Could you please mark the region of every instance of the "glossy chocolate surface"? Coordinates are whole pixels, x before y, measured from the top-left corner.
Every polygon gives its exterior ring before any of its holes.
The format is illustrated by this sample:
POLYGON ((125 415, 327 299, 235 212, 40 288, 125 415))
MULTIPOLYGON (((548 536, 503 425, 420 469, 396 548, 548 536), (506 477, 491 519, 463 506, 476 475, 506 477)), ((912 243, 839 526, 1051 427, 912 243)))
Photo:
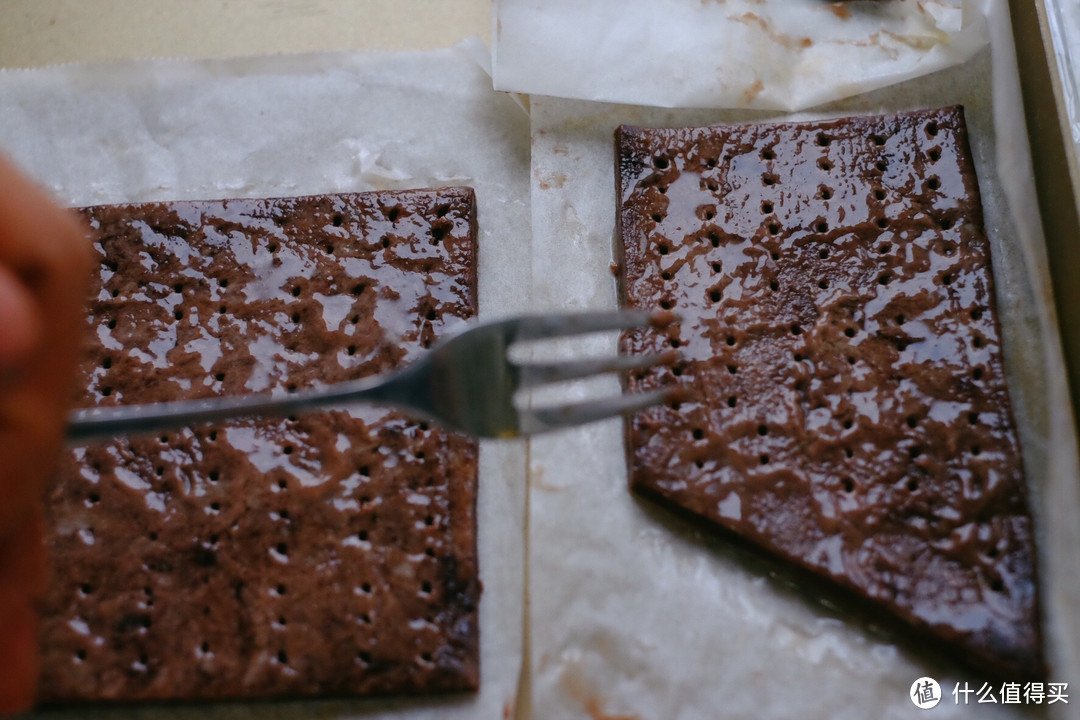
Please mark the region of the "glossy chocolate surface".
MULTIPOLYGON (((478 681, 478 582, 475 533, 477 444, 384 409, 317 412, 286 420, 246 420, 72 449, 49 495, 50 588, 44 605, 42 701, 175 699, 409 692, 476 688, 478 681)), ((95 233, 99 263, 88 320, 93 345, 83 368, 81 407, 296 389, 390 370, 414 357, 446 329, 476 314, 475 200, 471 189, 446 189, 281 199, 101 206, 82 211, 95 233)))
POLYGON ((1042 670, 1034 544, 1020 451, 1006 387, 989 252, 961 108, 949 109, 805 123, 682 129, 620 128, 617 134, 618 257, 623 301, 631 306, 671 309, 684 319, 666 332, 639 332, 623 338, 630 353, 678 349, 682 363, 628 378, 633 389, 680 384, 687 392, 680 402, 642 412, 627 424, 633 488, 693 512, 861 596, 999 672, 1036 677, 1042 670))

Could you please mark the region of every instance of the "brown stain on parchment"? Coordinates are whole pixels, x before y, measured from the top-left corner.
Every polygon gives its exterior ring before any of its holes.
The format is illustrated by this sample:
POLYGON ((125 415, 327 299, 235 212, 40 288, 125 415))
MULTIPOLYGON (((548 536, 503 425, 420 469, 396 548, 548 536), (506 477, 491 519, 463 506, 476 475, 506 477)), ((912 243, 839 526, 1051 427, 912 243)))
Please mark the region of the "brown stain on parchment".
POLYGON ((809 37, 796 37, 776 31, 770 22, 755 13, 747 12, 729 19, 747 25, 756 25, 776 43, 788 49, 796 50, 809 47, 814 43, 809 37))
POLYGON ((764 89, 764 85, 760 79, 756 79, 742 94, 742 100, 745 105, 749 105, 764 89))
POLYGON ((549 492, 560 492, 566 489, 566 487, 552 484, 545 482, 544 466, 537 466, 530 471, 529 482, 530 487, 549 492))
POLYGON ((881 30, 882 34, 900 43, 908 46, 916 50, 925 51, 930 49, 939 44, 938 40, 930 39, 924 36, 915 36, 901 35, 885 30, 881 30))
POLYGON ((591 720, 641 720, 640 716, 632 713, 624 714, 613 714, 605 711, 606 698, 594 692, 590 682, 583 677, 578 671, 580 667, 572 667, 577 663, 571 662, 571 667, 564 668, 560 675, 560 684, 568 697, 578 702, 589 716, 591 720))
POLYGON ((828 40, 828 44, 839 45, 846 45, 856 47, 877 47, 891 59, 896 59, 899 55, 896 44, 906 45, 914 50, 922 52, 928 51, 945 40, 931 37, 902 35, 886 30, 882 30, 869 35, 865 40, 828 40), (895 41, 891 44, 883 43, 883 37, 895 41))
POLYGON ((562 174, 556 174, 548 178, 538 180, 538 185, 541 190, 547 190, 552 188, 561 189, 565 184, 567 180, 566 176, 562 174))
POLYGON ((639 716, 635 714, 616 714, 618 715, 609 714, 603 710, 603 704, 601 699, 594 696, 589 698, 585 704, 585 709, 592 720, 640 720, 639 716))
POLYGON ((830 11, 839 18, 843 19, 847 19, 851 17, 851 9, 843 2, 834 2, 828 6, 830 11))

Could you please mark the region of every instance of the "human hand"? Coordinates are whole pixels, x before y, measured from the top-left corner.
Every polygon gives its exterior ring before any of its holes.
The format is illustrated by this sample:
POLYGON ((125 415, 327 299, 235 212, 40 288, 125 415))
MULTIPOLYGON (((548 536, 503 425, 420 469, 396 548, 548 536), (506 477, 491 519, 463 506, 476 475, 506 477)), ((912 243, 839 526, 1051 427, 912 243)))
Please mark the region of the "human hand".
POLYGON ((73 394, 72 382, 80 351, 89 267, 89 244, 85 230, 70 213, 57 207, 47 195, 0 156, 0 660, 0 716, 29 709, 35 697, 38 672, 38 635, 35 601, 43 590, 46 572, 43 540, 42 495, 60 449, 67 408, 73 394))

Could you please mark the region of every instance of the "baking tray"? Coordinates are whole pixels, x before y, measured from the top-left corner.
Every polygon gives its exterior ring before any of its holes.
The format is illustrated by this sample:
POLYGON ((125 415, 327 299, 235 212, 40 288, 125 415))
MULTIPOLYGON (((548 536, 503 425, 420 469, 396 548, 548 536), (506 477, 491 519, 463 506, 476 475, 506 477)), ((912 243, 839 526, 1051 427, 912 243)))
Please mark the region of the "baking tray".
POLYGON ((1047 3, 1043 0, 1010 0, 1009 4, 1017 53, 1017 63, 1023 96, 1024 113, 1027 124, 1040 214, 1042 219, 1062 346, 1068 372, 1074 417, 1080 404, 1080 286, 1075 277, 1080 264, 1080 167, 1072 139, 1061 70, 1056 58, 1049 22, 1047 3))
MULTIPOLYGON (((1071 277, 1072 268, 1080 267, 1080 219, 1076 191, 1078 185, 1076 155, 1068 137, 1068 121, 1062 101, 1061 78, 1053 57, 1047 25, 1046 6, 1042 0, 1009 0, 1016 46, 1019 50, 1016 61, 1023 87, 1025 114, 1028 123, 1039 209, 1047 238, 1046 250, 1053 279, 1054 305, 1058 314, 1060 334, 1067 362, 1074 408, 1080 406, 1080 352, 1079 313, 1080 287, 1071 277)), ((392 33, 396 24, 419 24, 425 21, 413 11, 419 3, 402 3, 401 11, 387 14, 386 33, 392 33)), ((431 26, 426 34, 433 46, 440 45, 440 28, 431 26)), ((271 41, 259 47, 263 52, 275 52, 283 48, 271 41)), ((525 717, 528 711, 527 702, 518 707, 517 717, 525 717)), ((40 64, 51 62, 49 55, 39 56, 40 64)), ((1075 455, 1075 450, 1070 446, 1060 452, 1075 455)), ((26 43, 34 43, 35 35, 27 34, 26 43)), ((305 716, 306 712, 293 708, 296 716, 305 716)), ((233 715, 246 716, 238 706, 233 715)), ((1075 513, 1080 507, 1069 507, 1066 511, 1075 513)), ((55 59, 72 59, 70 54, 55 59)), ((805 698, 808 704, 813 705, 813 698, 805 698)), ((51 7, 60 7, 63 3, 55 2, 51 7)), ((196 48, 190 54, 200 54, 196 48)), ((183 55, 183 47, 176 50, 183 55)))

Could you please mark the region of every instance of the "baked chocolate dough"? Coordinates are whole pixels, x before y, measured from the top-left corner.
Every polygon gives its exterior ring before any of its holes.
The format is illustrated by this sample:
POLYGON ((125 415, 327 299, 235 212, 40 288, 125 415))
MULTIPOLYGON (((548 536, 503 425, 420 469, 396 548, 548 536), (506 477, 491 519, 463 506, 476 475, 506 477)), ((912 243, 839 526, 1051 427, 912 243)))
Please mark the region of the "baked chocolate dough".
MULTIPOLYGON (((478 581, 475 526, 477 443, 385 410, 358 408, 311 413, 283 420, 246 420, 72 448, 48 494, 48 544, 53 569, 43 606, 41 702, 372 694, 476 689, 478 682, 478 581)), ((414 359, 444 330, 476 313, 476 212, 471 189, 442 189, 273 199, 154 203, 86 208, 81 211, 93 230, 98 261, 88 321, 91 346, 83 366, 79 407, 299 389, 383 372, 414 359)))
POLYGON ((676 385, 686 389, 682 401, 638 413, 626 424, 632 488, 704 518, 792 563, 838 584, 985 667, 1016 678, 1042 674, 1035 550, 1021 455, 1006 385, 988 244, 962 109, 952 108, 813 122, 670 129, 623 127, 617 131, 618 260, 624 304, 671 309, 683 319, 665 332, 634 332, 624 336, 624 349, 635 354, 677 348, 684 360, 672 367, 634 374, 626 382, 634 390, 676 385))

